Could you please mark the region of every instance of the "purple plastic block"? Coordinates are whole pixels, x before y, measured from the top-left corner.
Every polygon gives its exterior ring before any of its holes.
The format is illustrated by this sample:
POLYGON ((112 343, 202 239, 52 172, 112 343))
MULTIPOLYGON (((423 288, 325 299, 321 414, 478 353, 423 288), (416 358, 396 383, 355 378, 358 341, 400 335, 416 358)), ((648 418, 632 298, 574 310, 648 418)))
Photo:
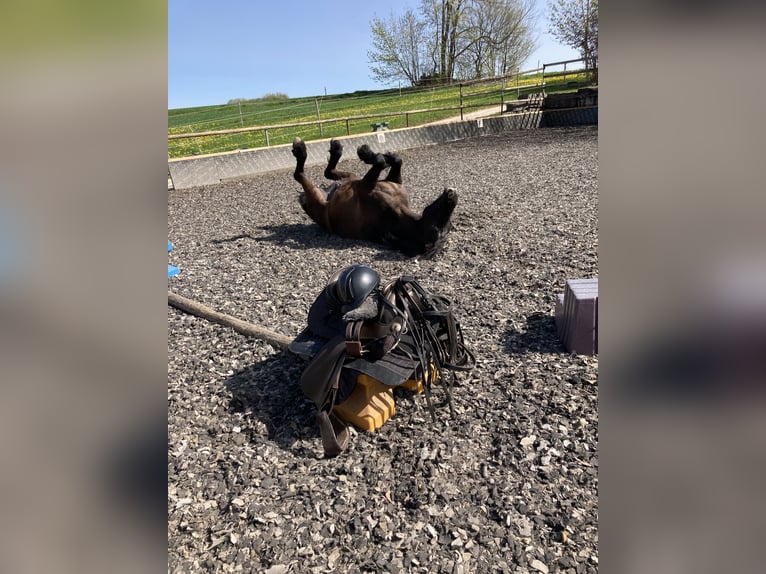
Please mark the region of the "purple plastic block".
POLYGON ((556 310, 557 331, 567 349, 571 352, 586 355, 592 355, 598 353, 598 332, 597 328, 598 312, 598 278, 590 279, 575 279, 566 281, 564 295, 558 295, 556 310))
POLYGON ((555 314, 555 319, 557 330, 557 334, 566 347, 568 348, 567 341, 568 319, 565 301, 564 294, 557 294, 557 302, 555 314))

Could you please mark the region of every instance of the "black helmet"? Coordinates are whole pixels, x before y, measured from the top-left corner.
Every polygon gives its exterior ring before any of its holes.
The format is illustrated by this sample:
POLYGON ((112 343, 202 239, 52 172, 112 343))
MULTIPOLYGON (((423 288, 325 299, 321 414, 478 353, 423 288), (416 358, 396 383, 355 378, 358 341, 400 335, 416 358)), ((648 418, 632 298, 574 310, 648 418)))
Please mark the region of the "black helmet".
POLYGON ((332 308, 339 309, 343 314, 360 306, 370 294, 379 286, 380 280, 379 274, 374 270, 362 264, 355 264, 342 269, 332 275, 325 290, 328 298, 328 302, 332 308))

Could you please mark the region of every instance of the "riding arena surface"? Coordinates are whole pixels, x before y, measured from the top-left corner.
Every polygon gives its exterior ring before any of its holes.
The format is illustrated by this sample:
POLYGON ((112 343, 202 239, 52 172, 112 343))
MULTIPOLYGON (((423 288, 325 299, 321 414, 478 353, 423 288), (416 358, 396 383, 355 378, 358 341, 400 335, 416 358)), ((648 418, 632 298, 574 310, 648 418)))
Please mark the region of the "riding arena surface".
MULTIPOLYGON (((478 364, 471 372, 459 374, 451 395, 456 413, 451 417, 439 385, 433 391, 438 421, 433 424, 424 396, 396 388, 396 414, 375 432, 352 431, 349 449, 336 458, 324 458, 312 401, 303 396, 298 382, 305 362, 285 351, 168 306, 168 572, 363 573, 597 572, 598 566, 598 476, 597 357, 568 354, 557 337, 553 316, 556 300, 567 279, 598 276, 598 140, 596 127, 525 130, 401 151, 403 180, 415 209, 421 209, 447 186, 457 190, 458 202, 443 252, 431 259, 412 259, 380 245, 327 234, 304 213, 297 200, 300 189, 287 169, 210 186, 168 192, 169 262, 182 270, 168 281, 170 290, 218 310, 294 338, 305 325, 308 309, 334 270, 359 262, 376 269, 383 281, 410 273, 431 290, 449 298, 478 364)), ((338 167, 359 174, 367 170, 349 149, 338 167)), ((323 165, 309 165, 305 172, 314 182, 324 184, 323 165)))

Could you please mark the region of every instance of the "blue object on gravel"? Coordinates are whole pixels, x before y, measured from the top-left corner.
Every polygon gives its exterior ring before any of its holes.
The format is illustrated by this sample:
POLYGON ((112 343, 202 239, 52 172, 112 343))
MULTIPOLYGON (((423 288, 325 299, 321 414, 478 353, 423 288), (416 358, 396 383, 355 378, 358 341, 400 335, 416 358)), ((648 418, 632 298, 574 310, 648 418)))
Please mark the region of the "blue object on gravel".
MULTIPOLYGON (((170 278, 180 273, 180 271, 178 267, 168 264, 168 278, 170 278)), ((168 242, 168 252, 169 252, 173 249, 173 245, 169 240, 168 242)))

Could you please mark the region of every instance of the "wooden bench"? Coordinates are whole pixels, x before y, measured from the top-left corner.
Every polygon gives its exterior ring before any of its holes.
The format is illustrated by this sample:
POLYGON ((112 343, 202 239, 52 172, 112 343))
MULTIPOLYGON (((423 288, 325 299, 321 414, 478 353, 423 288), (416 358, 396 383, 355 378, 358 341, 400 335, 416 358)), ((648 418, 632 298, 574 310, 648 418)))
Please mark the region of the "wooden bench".
POLYGON ((584 355, 593 355, 598 353, 598 277, 589 279, 575 279, 567 280, 564 293, 557 296, 555 316, 558 334, 568 351, 584 355))

